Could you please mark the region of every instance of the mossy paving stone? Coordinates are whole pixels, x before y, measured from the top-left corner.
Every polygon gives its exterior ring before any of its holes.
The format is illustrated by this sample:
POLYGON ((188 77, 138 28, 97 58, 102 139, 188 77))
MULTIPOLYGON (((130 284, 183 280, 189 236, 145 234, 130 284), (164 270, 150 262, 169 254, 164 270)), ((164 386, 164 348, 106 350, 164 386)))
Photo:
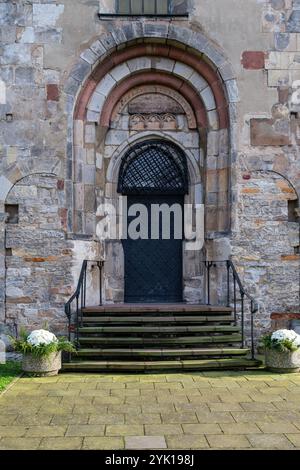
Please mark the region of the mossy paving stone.
POLYGON ((108 425, 106 426, 106 430, 105 432, 106 436, 131 436, 144 435, 144 432, 143 425, 128 425, 124 424, 126 425, 108 425))
POLYGON ((27 428, 26 438, 27 437, 62 437, 66 434, 67 426, 62 426, 50 425, 48 426, 31 426, 27 428))
POLYGON ((72 414, 68 415, 62 414, 60 415, 55 415, 53 416, 51 421, 51 425, 62 425, 62 426, 82 424, 88 424, 90 418, 90 414, 76 414, 78 415, 72 414))
POLYGON ((29 427, 17 425, 7 425, 5 426, 0 426, 0 438, 7 437, 24 437, 28 428, 29 427))
POLYGON ((283 434, 275 434, 269 433, 271 434, 252 434, 246 435, 250 443, 254 448, 265 449, 279 450, 290 449, 294 449, 293 441, 291 440, 283 434))
POLYGON ((209 448, 209 446, 205 436, 203 435, 190 435, 186 434, 182 436, 166 436, 165 435, 168 449, 175 449, 179 450, 181 449, 188 450, 205 449, 209 448))
POLYGON ((224 434, 237 435, 248 434, 252 433, 257 434, 261 431, 260 430, 255 423, 229 423, 227 424, 220 424, 221 429, 224 434))
POLYGON ((19 415, 16 420, 14 424, 20 425, 31 426, 41 426, 48 425, 51 423, 53 416, 52 414, 34 414, 32 415, 19 415))
POLYGON ((124 439, 120 437, 87 437, 85 438, 84 439, 83 446, 82 448, 86 450, 117 450, 124 449, 125 445, 124 443, 124 439))
POLYGON ((281 434, 288 433, 295 433, 299 432, 300 435, 300 431, 293 423, 285 421, 279 421, 275 423, 265 423, 257 421, 257 425, 262 432, 266 434, 273 434, 277 433, 281 434))
POLYGON ((156 413, 151 413, 149 414, 126 414, 125 417, 125 423, 128 424, 161 424, 162 420, 160 414, 156 413))
POLYGON ((185 434, 189 434, 193 435, 194 434, 198 435, 199 434, 206 434, 204 435, 211 434, 215 434, 222 433, 222 431, 219 424, 213 423, 202 423, 200 424, 183 424, 182 426, 185 434))
POLYGON ((196 414, 192 412, 188 412, 182 413, 179 412, 175 413, 167 413, 169 414, 163 413, 161 415, 163 424, 174 424, 193 423, 198 423, 198 420, 196 414))
MULTIPOLYGON (((105 425, 112 424, 125 424, 125 419, 125 414, 114 414, 107 413, 103 414, 95 415, 90 415, 89 420, 89 424, 107 424, 105 425)), ((141 416, 138 413, 137 416, 141 416)), ((130 424, 128 423, 126 423, 126 424, 130 424)))
POLYGON ((199 423, 205 424, 216 423, 216 424, 221 423, 230 423, 234 422, 234 419, 232 415, 228 412, 213 412, 202 410, 204 411, 197 411, 196 413, 199 423))
POLYGON ((43 438, 40 444, 39 449, 42 450, 79 450, 82 448, 83 444, 83 438, 81 437, 71 437, 67 436, 69 437, 47 437, 43 438))
POLYGON ((179 434, 183 434, 183 430, 181 426, 178 424, 160 424, 158 425, 145 425, 145 435, 153 436, 162 435, 171 435, 175 434, 175 435, 179 434))
POLYGON ((209 445, 212 449, 246 449, 251 447, 250 443, 246 436, 240 435, 226 435, 219 434, 215 435, 205 435, 209 445))
POLYGON ((67 429, 66 436, 77 437, 83 437, 88 436, 97 437, 104 436, 105 427, 104 425, 94 424, 89 424, 85 425, 69 425, 67 429))
POLYGON ((6 437, 8 438, 4 438, 0 439, 0 450, 34 450, 38 449, 39 446, 41 441, 41 438, 36 438, 24 437, 20 438, 12 437, 6 437))

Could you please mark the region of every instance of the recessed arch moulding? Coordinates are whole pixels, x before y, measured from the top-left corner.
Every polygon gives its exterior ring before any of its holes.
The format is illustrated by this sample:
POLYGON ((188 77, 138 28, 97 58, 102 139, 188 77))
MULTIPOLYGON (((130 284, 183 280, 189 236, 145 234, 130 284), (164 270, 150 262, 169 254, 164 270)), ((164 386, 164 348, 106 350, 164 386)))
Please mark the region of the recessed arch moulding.
MULTIPOLYGON (((232 130, 229 124, 233 123, 237 98, 236 84, 231 67, 221 51, 200 34, 180 27, 160 28, 158 23, 152 24, 150 37, 150 26, 145 23, 142 31, 133 23, 100 38, 82 53, 80 61, 74 68, 66 86, 69 106, 73 101, 75 114, 69 119, 68 157, 73 170, 69 182, 70 191, 69 198, 69 231, 73 233, 73 238, 94 237, 97 223, 96 210, 99 204, 105 202, 116 202, 118 196, 117 189, 118 172, 121 159, 128 147, 140 140, 157 137, 175 142, 185 151, 188 162, 190 181, 189 193, 185 202, 205 204, 205 219, 206 251, 213 256, 214 239, 227 238, 230 231, 230 170, 232 130), (171 114, 163 107, 146 121, 147 125, 140 129, 130 127, 130 105, 137 97, 157 93, 165 104, 171 100, 178 105, 178 115, 172 116, 172 128, 162 127, 162 120, 155 119, 162 113, 171 114), (156 36, 162 43, 152 42, 156 36), (134 40, 129 34, 135 34, 134 40)), ((121 244, 117 242, 106 243, 105 250, 106 264, 105 288, 106 301, 123 301, 123 257, 121 244)), ((201 278, 201 259, 206 254, 186 251, 184 255, 184 299, 191 302, 202 301, 199 297, 201 278)))

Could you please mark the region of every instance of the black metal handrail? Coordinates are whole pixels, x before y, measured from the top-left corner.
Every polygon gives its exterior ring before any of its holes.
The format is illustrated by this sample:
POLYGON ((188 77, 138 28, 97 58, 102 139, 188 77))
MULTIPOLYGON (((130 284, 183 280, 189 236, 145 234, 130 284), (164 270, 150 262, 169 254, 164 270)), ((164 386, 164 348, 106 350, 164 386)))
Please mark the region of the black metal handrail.
POLYGON ((232 261, 230 260, 224 261, 203 261, 206 269, 206 304, 211 306, 211 269, 221 263, 226 264, 227 280, 226 278, 227 288, 227 307, 233 306, 234 318, 235 324, 237 324, 237 318, 238 302, 240 302, 241 321, 242 349, 245 345, 245 302, 247 298, 250 303, 250 326, 251 356, 253 360, 255 354, 254 335, 254 315, 258 310, 258 303, 255 298, 250 295, 245 289, 237 271, 232 261), (240 295, 240 299, 238 299, 237 292, 238 291, 240 295))
POLYGON ((77 286, 75 292, 65 304, 65 313, 68 319, 68 330, 69 340, 71 340, 71 334, 75 332, 75 344, 78 348, 79 338, 79 325, 82 318, 82 309, 86 307, 87 281, 87 273, 88 263, 93 263, 98 267, 99 271, 99 305, 102 305, 102 272, 104 264, 104 261, 94 260, 84 260, 81 269, 77 286), (71 309, 75 301, 75 312, 71 309), (75 314, 74 323, 72 323, 74 312, 75 314))

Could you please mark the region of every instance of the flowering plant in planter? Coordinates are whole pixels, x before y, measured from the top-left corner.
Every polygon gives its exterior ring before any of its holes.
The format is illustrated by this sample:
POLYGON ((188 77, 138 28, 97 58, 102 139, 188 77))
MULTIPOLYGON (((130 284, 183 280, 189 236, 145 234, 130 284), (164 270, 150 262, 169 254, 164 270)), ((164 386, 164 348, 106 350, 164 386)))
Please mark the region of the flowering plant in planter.
POLYGON ((16 352, 23 353, 23 371, 31 373, 35 375, 56 375, 61 367, 61 351, 74 352, 76 351, 72 343, 63 338, 58 338, 52 333, 45 329, 35 330, 28 334, 23 328, 20 332, 19 338, 11 338, 12 344, 16 352))
POLYGON ((265 350, 266 367, 271 370, 278 372, 297 372, 300 368, 300 336, 293 330, 282 329, 264 336, 262 340, 265 350))

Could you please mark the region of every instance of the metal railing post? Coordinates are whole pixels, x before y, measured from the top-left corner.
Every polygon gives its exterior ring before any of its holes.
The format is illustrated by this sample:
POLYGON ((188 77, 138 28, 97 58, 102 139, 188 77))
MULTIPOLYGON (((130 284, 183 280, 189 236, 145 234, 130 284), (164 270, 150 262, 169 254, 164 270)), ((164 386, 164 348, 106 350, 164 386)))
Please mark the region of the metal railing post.
POLYGON ((227 306, 230 307, 230 266, 229 261, 226 262, 227 274, 227 306))
POLYGON ((241 292, 241 320, 242 338, 242 348, 244 348, 245 337, 244 324, 244 296, 245 296, 244 292, 241 292))
POLYGON ((255 356, 254 341, 254 303, 252 299, 251 302, 251 357, 253 360, 255 356))

